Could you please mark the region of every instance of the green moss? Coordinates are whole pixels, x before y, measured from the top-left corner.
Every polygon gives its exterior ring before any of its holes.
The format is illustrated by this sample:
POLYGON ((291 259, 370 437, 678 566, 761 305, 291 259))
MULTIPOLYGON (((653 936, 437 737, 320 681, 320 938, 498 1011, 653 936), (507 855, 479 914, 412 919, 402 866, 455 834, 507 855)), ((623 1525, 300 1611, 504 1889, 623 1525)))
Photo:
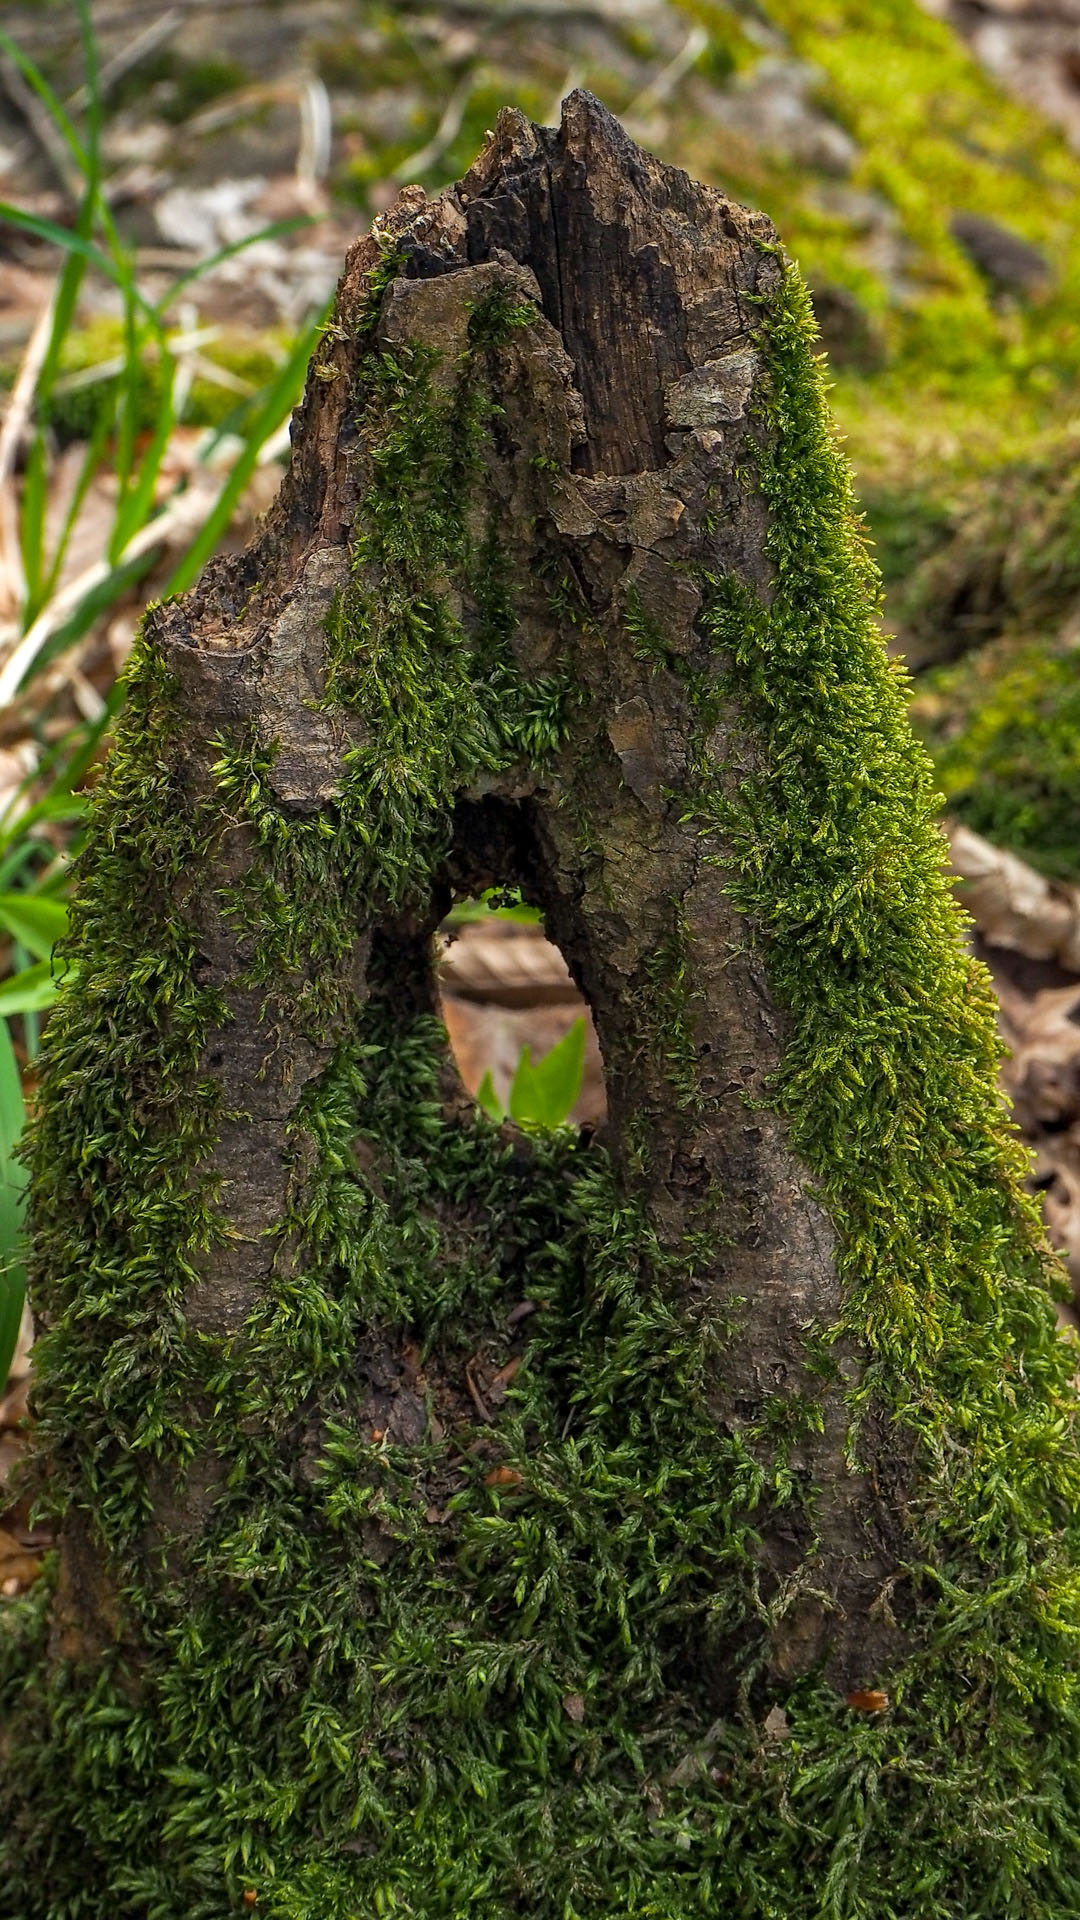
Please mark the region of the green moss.
MULTIPOLYGON (((1080 370, 1076 299, 1080 262, 1079 165, 1058 130, 997 86, 956 34, 913 0, 868 7, 852 0, 810 5, 806 0, 769 0, 758 11, 777 37, 776 53, 810 61, 821 77, 811 91, 815 104, 850 132, 856 146, 850 174, 843 181, 731 132, 689 91, 673 121, 665 157, 768 212, 812 286, 839 286, 857 297, 885 351, 879 370, 834 369, 833 406, 858 472, 878 493, 924 491, 946 497, 957 477, 1013 457, 1070 409, 1080 370), (998 301, 952 236, 948 225, 955 212, 976 212, 1001 222, 1043 250, 1056 281, 1047 297, 1034 303, 998 301)), ((678 0, 680 11, 704 21, 716 46, 724 46, 729 11, 678 0)))
MULTIPOLYGON (((200 361, 184 403, 182 423, 193 426, 230 426, 242 432, 247 414, 253 411, 280 368, 286 342, 271 332, 256 335, 236 328, 199 348, 200 361)), ((126 351, 122 323, 102 318, 69 333, 61 351, 61 381, 49 404, 49 423, 63 438, 90 439, 112 420, 125 378, 126 351), (78 379, 101 369, 101 377, 78 379), (76 385, 64 385, 75 375, 76 385)), ((138 401, 135 419, 136 431, 151 432, 159 425, 163 395, 163 372, 159 348, 153 343, 145 345, 138 368, 138 401)))
POLYGON ((698 1075, 698 1052, 693 1023, 693 990, 687 926, 681 903, 673 903, 670 927, 658 941, 646 964, 646 979, 639 1000, 639 1014, 644 1032, 650 1035, 660 1055, 676 1106, 682 1111, 700 1109, 701 1099, 698 1075))
POLYGON ((165 53, 164 58, 165 72, 162 76, 171 81, 157 109, 167 121, 178 124, 190 119, 215 100, 251 84, 252 74, 236 61, 211 57, 200 61, 187 61, 165 53))
POLYGON ((908 733, 902 673, 885 659, 873 630, 875 581, 852 527, 849 483, 818 397, 805 294, 790 275, 785 299, 764 329, 773 382, 760 478, 770 507, 775 593, 766 609, 732 581, 714 581, 710 626, 733 660, 727 688, 762 734, 766 774, 744 781, 736 803, 715 797, 706 811, 734 845, 733 897, 761 928, 772 986, 793 1024, 777 1094, 794 1142, 815 1176, 839 1231, 846 1302, 842 1327, 873 1357, 852 1409, 882 1407, 917 1434, 925 1481, 914 1531, 928 1621, 924 1642, 889 1688, 900 1715, 865 1742, 877 1755, 852 1805, 852 1762, 801 1754, 792 1760, 793 1792, 830 1774, 854 1824, 833 1861, 835 1912, 885 1915, 1060 1914, 1080 1902, 1080 1861, 1067 1833, 1079 1733, 1071 1647, 1077 1630, 1077 1455, 1068 1350, 1055 1335, 1045 1287, 1048 1268, 1031 1207, 1019 1193, 1025 1158, 1008 1135, 993 1073, 997 1050, 987 976, 966 954, 942 872, 930 762, 908 733), (896 1823, 919 1779, 938 1781, 943 1795, 923 1829, 896 1823), (1037 1771, 1039 1796, 1017 1800, 1037 1771), (958 1854, 941 1859, 943 1830, 958 1854))
POLYGON ((870 514, 897 579, 890 609, 901 648, 925 663, 915 683, 913 721, 933 753, 937 776, 953 813, 1052 875, 1073 876, 1080 863, 1080 770, 1075 747, 1078 713, 1072 615, 1080 589, 1080 501, 1075 480, 1075 435, 1068 429, 1029 457, 1009 463, 976 486, 958 489, 947 510, 933 516, 923 498, 870 514))
MULTIPOLYGON (((917 1440, 924 1492, 911 1516, 912 1653, 881 1716, 859 1716, 815 1673, 782 1694, 791 1738, 763 1740, 757 1641, 794 1595, 758 1588, 755 1529, 778 1508, 812 1537, 816 1494, 796 1460, 821 1406, 805 1393, 738 1434, 717 1427, 706 1390, 732 1330, 673 1308, 712 1249, 699 1236, 673 1254, 597 1148, 572 1131, 515 1145, 483 1118, 449 1119, 439 1098, 446 1037, 401 991, 401 909, 428 906, 456 792, 484 771, 551 754, 560 741, 566 677, 523 683, 511 649, 514 610, 485 493, 486 363, 507 317, 482 310, 457 379, 437 386, 424 350, 367 359, 372 482, 357 524, 356 569, 330 620, 331 697, 364 726, 337 801, 311 822, 275 805, 271 755, 237 739, 220 743, 217 800, 195 807, 180 777, 181 719, 151 647, 139 653, 125 733, 92 826, 71 953, 80 975, 54 1019, 35 1143, 38 1295, 53 1316, 39 1386, 53 1504, 101 1516, 131 1633, 153 1649, 134 1686, 122 1650, 92 1670, 47 1663, 45 1593, 4 1612, 0 1879, 38 1920, 218 1920, 253 1890, 270 1920, 351 1920, 372 1913, 440 1920, 701 1920, 1055 1920, 1080 1908, 1075 1822, 1078 1497, 1071 1356, 1054 1335, 1045 1258, 994 1087, 995 1041, 986 979, 966 958, 941 874, 928 764, 906 729, 903 688, 873 632, 874 586, 850 529, 847 477, 829 438, 803 297, 793 278, 763 332, 773 382, 760 458, 777 589, 767 609, 731 580, 709 581, 707 623, 733 665, 720 694, 760 736, 762 772, 736 793, 705 751, 712 691, 691 682, 702 729, 689 806, 761 941, 792 1031, 775 1097, 838 1225, 847 1291, 843 1328, 808 1330, 808 1365, 824 1380, 841 1334, 870 1352, 851 1400, 853 1451, 862 1419, 903 1422, 917 1440), (249 972, 339 1045, 293 1118, 296 1181, 268 1294, 231 1339, 197 1333, 181 1306, 200 1248, 221 1229, 200 1166, 220 1119, 199 1061, 223 1006, 202 987, 181 902, 211 850, 221 794, 250 839, 251 869, 221 903, 246 929, 249 972), (221 1462, 210 1514, 181 1556, 146 1546, 147 1460, 167 1482, 198 1452, 221 1462), (393 1439, 368 1382, 419 1380, 438 1427, 408 1446, 393 1439), (342 991, 347 949, 364 920, 376 924, 371 999, 358 1010, 342 991), (520 1358, 496 1424, 475 1419, 461 1380, 520 1358), (525 1286, 535 1309, 512 1337, 507 1318, 525 1286), (479 610, 468 631, 455 613, 455 582, 479 610)), ((674 925, 654 1012, 684 1073, 682 937, 674 925)))
POLYGON ((39 1424, 50 1458, 47 1499, 60 1512, 73 1496, 91 1501, 105 1542, 119 1553, 150 1507, 144 1463, 167 1452, 186 1458, 192 1439, 173 1419, 190 1375, 191 1343, 185 1332, 182 1297, 216 1231, 212 1191, 196 1165, 216 1135, 218 1089, 196 1071, 206 1036, 223 1011, 219 995, 198 985, 194 936, 167 903, 166 885, 204 858, 221 823, 191 811, 169 751, 174 691, 155 654, 144 643, 136 649, 128 707, 97 804, 109 853, 86 878, 72 908, 63 996, 49 1027, 49 1056, 63 1098, 43 1104, 34 1130, 39 1314, 47 1324, 39 1345, 42 1378, 62 1378, 63 1392, 43 1399, 39 1424))
POLYGON ((1080 673, 1074 651, 1059 651, 1051 642, 1009 641, 985 648, 954 665, 929 672, 921 678, 912 716, 934 754, 935 768, 951 812, 982 835, 1029 860, 1046 874, 1072 880, 1080 869, 1080 673))

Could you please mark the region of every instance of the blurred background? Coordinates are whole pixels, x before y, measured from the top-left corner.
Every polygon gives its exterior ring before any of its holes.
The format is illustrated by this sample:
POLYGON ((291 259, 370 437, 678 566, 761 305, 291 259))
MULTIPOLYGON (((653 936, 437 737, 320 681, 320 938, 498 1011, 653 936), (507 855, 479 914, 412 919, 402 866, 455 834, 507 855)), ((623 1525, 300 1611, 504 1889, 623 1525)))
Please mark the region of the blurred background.
MULTIPOLYGON (((435 191, 465 170, 504 103, 550 124, 568 90, 587 85, 657 154, 769 213, 812 288, 837 416, 885 584, 883 630, 912 673, 912 717, 936 761, 953 867, 997 989, 1010 1057, 1003 1066, 1052 1236, 1080 1276, 1080 0, 398 0, 38 0, 0 6, 0 1383, 0 1481, 20 1449, 30 1348, 18 1252, 22 1172, 13 1156, 55 987, 50 953, 64 929, 70 861, 123 690, 118 679, 146 602, 185 588, 214 549, 243 544, 275 493, 288 445, 288 419, 348 244, 410 182, 435 191)), ((443 1010, 464 1078, 494 1112, 523 1099, 522 1048, 538 1060, 587 1019, 561 957, 529 919, 467 910, 446 933, 443 1010)), ((585 1048, 564 1045, 543 1098, 588 1124, 603 1116, 602 1063, 586 1023, 585 1048)), ((0 1519, 0 1588, 15 1592, 31 1577, 41 1545, 17 1500, 0 1519)))

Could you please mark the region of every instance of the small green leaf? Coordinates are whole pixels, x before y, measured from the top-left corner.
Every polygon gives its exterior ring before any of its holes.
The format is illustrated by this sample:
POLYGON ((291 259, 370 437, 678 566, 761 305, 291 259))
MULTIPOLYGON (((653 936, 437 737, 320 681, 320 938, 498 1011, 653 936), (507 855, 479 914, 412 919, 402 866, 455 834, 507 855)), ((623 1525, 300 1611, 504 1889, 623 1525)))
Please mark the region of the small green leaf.
POLYGON ((48 960, 54 945, 67 931, 67 907, 64 901, 53 896, 27 891, 0 892, 0 925, 8 934, 42 961, 48 960))
POLYGON ((6 1021, 0 1020, 0 1393, 6 1381, 17 1342, 25 1294, 25 1268, 22 1247, 22 1209, 26 1172, 13 1155, 23 1128, 25 1113, 20 1073, 6 1021))
POLYGON ((475 1095, 478 1104, 485 1113, 499 1124, 506 1118, 506 1112, 496 1093, 490 1069, 484 1075, 475 1095))
POLYGON ((563 1038, 534 1067, 529 1047, 523 1050, 510 1091, 509 1114, 519 1125, 546 1128, 558 1127, 567 1120, 581 1090, 584 1068, 585 1046, 585 1021, 579 1016, 563 1038))
POLYGON ((0 982, 0 1018, 6 1018, 14 1014, 43 1011, 51 1007, 56 995, 57 985, 49 960, 45 960, 0 982))

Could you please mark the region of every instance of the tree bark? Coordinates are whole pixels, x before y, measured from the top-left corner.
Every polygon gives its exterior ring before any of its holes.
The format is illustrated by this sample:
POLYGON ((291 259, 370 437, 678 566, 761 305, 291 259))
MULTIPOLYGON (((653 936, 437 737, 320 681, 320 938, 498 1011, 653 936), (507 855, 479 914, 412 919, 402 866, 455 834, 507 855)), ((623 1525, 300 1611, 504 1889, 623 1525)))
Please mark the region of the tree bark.
POLYGON ((873 606, 793 281, 768 222, 638 151, 594 99, 575 93, 556 133, 506 111, 470 175, 434 202, 410 188, 350 258, 295 428, 290 476, 254 547, 147 617, 123 737, 95 814, 63 1007, 53 1021, 34 1157, 41 1485, 63 1520, 56 1582, 12 1628, 4 1753, 8 1876, 27 1915, 214 1916, 251 1906, 290 1919, 359 1914, 1050 1916, 1080 1910, 1071 1797, 1076 1455, 1070 1357, 1054 1333, 1045 1259, 995 1092, 989 1000, 945 891, 927 773, 872 627, 873 606), (451 902, 498 886, 538 905, 593 1013, 605 1065, 609 1117, 598 1137, 524 1135, 474 1114, 438 1034, 432 937, 451 902), (79 1833, 80 1860, 58 1858, 58 1821, 79 1833), (1017 1797, 1036 1763, 1048 1782, 1037 1804, 1017 1797))

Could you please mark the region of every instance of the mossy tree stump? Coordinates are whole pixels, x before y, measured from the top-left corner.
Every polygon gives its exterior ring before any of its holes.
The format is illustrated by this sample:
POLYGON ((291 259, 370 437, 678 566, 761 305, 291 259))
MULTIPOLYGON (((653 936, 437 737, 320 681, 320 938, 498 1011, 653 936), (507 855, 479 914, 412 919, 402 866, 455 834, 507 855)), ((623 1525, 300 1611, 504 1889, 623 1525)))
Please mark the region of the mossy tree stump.
POLYGON ((930 777, 873 626, 874 593, 824 412, 805 299, 766 222, 637 151, 591 98, 574 94, 557 134, 507 112, 466 181, 434 203, 413 189, 352 253, 296 425, 291 475, 257 543, 146 621, 119 744, 96 807, 33 1143, 40 1484, 63 1527, 55 1577, 4 1622, 0 1900, 25 1920, 219 1920, 253 1906, 275 1920, 353 1920, 353 1916, 967 1920, 1080 1913, 1077 1804, 1078 1459, 1071 1354, 1054 1332, 1050 1268, 995 1089, 992 1007, 943 883, 930 777), (454 898, 504 883, 540 906, 595 1014, 610 1109, 603 1135, 521 1136, 477 1114, 456 1080, 435 1006, 431 935, 454 898))

